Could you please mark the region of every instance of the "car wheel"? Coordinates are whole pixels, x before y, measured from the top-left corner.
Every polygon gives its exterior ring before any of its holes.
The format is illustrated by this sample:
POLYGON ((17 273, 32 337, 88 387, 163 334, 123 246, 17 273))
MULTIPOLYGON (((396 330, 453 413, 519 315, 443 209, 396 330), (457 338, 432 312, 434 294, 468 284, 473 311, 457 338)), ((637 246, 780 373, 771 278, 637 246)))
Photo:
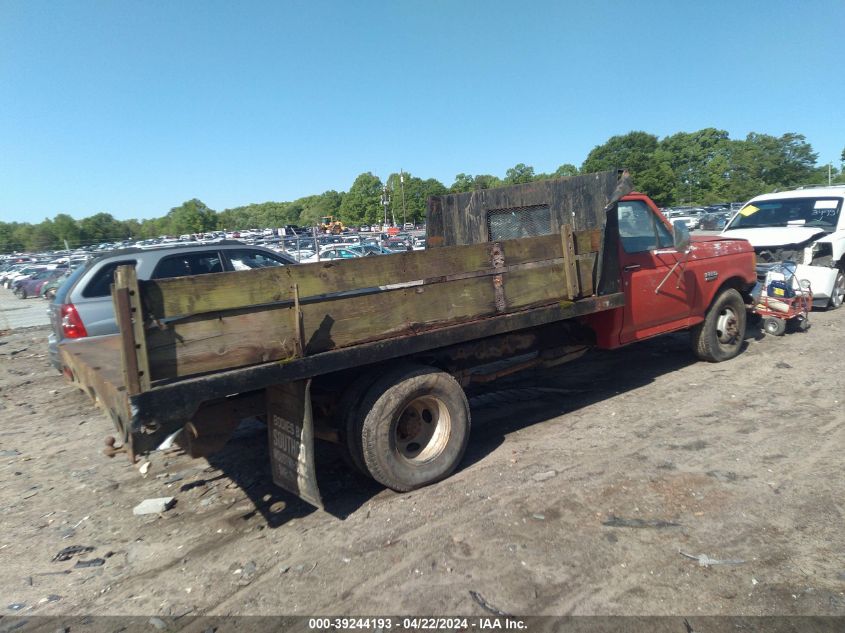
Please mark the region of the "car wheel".
POLYGON ((840 308, 845 300, 845 274, 840 270, 837 275, 835 280, 828 305, 828 308, 832 310, 840 308))
POLYGON ((775 317, 766 317, 763 321, 763 328, 766 333, 775 336, 781 336, 785 333, 787 324, 786 320, 775 317))
POLYGON ((397 491, 408 491, 439 481, 453 472, 463 456, 468 441, 470 428, 470 410, 464 391, 452 376, 435 368, 419 365, 403 364, 380 378, 370 388, 360 407, 360 423, 361 447, 367 471, 378 482, 397 491))
POLYGON ((746 313, 743 298, 737 290, 728 288, 718 295, 707 312, 703 322, 692 328, 691 333, 691 340, 693 351, 700 359, 710 362, 721 362, 735 357, 741 350, 744 340, 746 328, 746 313))

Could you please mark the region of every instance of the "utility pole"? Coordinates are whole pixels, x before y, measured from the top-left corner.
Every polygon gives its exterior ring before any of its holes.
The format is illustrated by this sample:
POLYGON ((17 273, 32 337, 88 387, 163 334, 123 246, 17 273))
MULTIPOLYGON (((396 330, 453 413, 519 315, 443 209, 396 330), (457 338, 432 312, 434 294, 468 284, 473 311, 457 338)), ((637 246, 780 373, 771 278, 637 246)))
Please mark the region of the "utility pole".
POLYGON ((404 186, 404 173, 400 167, 400 185, 402 197, 403 219, 403 231, 407 222, 406 213, 405 197, 404 186))
POLYGON ((832 183, 832 163, 829 163, 828 168, 828 185, 830 186, 832 183))
POLYGON ((388 222, 388 208, 391 202, 390 197, 389 190, 386 184, 383 187, 381 202, 384 208, 384 222, 383 226, 387 226, 388 222))

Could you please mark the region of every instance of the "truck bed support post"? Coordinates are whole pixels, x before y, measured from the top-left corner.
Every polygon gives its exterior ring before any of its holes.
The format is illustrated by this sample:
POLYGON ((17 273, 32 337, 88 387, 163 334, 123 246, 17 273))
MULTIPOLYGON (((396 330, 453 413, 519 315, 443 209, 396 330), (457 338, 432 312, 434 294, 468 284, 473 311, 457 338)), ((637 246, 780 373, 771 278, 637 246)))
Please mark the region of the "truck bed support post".
POLYGON ((314 506, 322 508, 323 504, 317 484, 314 451, 314 428, 310 393, 311 379, 305 379, 274 386, 267 388, 268 426, 271 464, 273 480, 275 484, 296 495, 314 506))
POLYGON ((122 335, 121 351, 125 385, 130 396, 149 390, 151 385, 142 307, 137 276, 134 266, 118 266, 115 275, 115 283, 113 287, 113 300, 116 318, 122 335))
POLYGON ((571 224, 562 224, 560 228, 564 266, 565 285, 568 297, 571 300, 576 299, 580 293, 578 274, 576 262, 575 247, 572 227, 571 224))

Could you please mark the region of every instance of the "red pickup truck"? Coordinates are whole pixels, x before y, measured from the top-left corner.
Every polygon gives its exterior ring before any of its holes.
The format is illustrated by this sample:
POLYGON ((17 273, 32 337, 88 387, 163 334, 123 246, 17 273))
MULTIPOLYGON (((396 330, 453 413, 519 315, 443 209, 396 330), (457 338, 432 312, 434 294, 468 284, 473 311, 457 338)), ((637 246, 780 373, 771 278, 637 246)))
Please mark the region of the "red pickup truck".
POLYGON ((690 238, 682 221, 671 226, 648 196, 634 192, 621 198, 618 204, 619 264, 625 300, 625 307, 587 315, 583 320, 595 331, 599 348, 612 348, 668 332, 690 329, 693 351, 703 360, 718 362, 734 357, 740 350, 745 332, 746 308, 750 290, 756 282, 754 250, 746 240, 725 239, 721 236, 697 236, 690 238))
POLYGON ((112 292, 120 334, 61 345, 60 354, 65 375, 91 395, 110 415, 120 437, 110 439, 110 453, 125 451, 132 459, 154 449, 170 434, 195 457, 220 449, 241 419, 258 414, 267 420, 274 482, 311 503, 321 505, 314 463, 315 438, 337 443, 357 468, 386 486, 404 492, 447 477, 459 464, 470 435, 470 410, 463 388, 527 368, 559 364, 579 357, 591 347, 613 348, 667 332, 690 330, 693 351, 705 361, 727 361, 742 350, 750 290, 756 281, 754 253, 748 241, 721 237, 691 238, 685 224, 670 225, 647 196, 633 192, 628 175, 606 172, 429 199, 426 250, 383 256, 138 282, 131 267, 118 268, 112 292))

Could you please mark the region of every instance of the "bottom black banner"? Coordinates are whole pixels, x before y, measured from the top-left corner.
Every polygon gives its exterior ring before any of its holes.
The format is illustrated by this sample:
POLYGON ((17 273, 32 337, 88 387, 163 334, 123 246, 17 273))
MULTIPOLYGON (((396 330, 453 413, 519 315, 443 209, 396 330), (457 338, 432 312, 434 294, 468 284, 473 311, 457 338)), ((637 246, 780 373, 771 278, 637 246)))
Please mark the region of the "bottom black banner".
POLYGON ((349 631, 376 633, 415 631, 468 631, 472 633, 488 631, 571 633, 821 633, 845 633, 845 616, 618 616, 519 616, 491 614, 487 616, 192 616, 173 617, 155 616, 0 616, 0 633, 137 633, 161 633, 178 631, 188 633, 268 633, 282 631, 302 632, 349 631))

